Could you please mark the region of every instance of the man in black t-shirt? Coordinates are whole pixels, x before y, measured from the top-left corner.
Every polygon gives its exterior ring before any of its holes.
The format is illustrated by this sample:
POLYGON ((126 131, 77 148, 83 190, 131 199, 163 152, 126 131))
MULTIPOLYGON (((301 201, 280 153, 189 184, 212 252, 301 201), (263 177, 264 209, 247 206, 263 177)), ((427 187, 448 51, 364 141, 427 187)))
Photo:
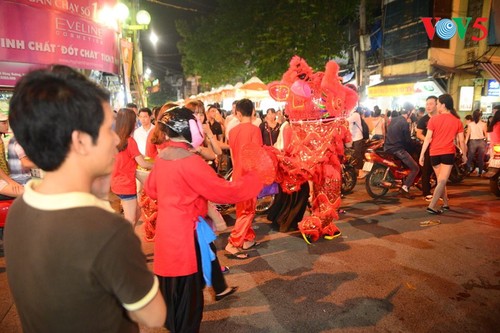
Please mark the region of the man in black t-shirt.
POLYGON ((215 135, 217 139, 217 140, 222 141, 223 139, 223 132, 221 124, 216 120, 217 112, 219 112, 217 106, 213 105, 209 105, 206 112, 206 118, 210 128, 214 136, 215 135))
MULTIPOLYGON (((423 142, 427 133, 427 127, 430 117, 431 117, 437 114, 437 96, 429 96, 426 100, 426 110, 427 114, 420 118, 417 124, 416 135, 419 140, 423 142)), ((422 193, 426 201, 431 201, 432 197, 431 191, 430 178, 433 171, 430 161, 429 149, 426 150, 424 157, 424 164, 421 170, 422 174, 421 178, 422 184, 422 193)))

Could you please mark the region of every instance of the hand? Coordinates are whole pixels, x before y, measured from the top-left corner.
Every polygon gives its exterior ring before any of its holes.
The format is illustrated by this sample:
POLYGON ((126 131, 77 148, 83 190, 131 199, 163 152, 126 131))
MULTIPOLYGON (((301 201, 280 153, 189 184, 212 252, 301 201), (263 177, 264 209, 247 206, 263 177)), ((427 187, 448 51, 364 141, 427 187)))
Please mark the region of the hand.
POLYGON ((464 153, 464 155, 462 155, 462 160, 463 164, 466 164, 467 162, 467 157, 464 153))
POLYGON ((424 164, 424 160, 425 160, 424 156, 421 155, 419 159, 419 163, 422 167, 424 164))

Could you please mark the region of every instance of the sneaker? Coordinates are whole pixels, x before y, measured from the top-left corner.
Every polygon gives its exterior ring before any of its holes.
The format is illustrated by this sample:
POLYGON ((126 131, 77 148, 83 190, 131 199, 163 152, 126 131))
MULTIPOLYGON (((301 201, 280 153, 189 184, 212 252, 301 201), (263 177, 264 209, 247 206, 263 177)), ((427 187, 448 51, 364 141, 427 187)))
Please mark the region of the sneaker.
POLYGON ((431 195, 426 195, 424 198, 425 201, 430 202, 432 200, 433 196, 431 195))
POLYGON ((403 190, 405 189, 400 189, 399 192, 403 197, 412 200, 410 199, 414 199, 414 196, 409 193, 410 192, 403 190))

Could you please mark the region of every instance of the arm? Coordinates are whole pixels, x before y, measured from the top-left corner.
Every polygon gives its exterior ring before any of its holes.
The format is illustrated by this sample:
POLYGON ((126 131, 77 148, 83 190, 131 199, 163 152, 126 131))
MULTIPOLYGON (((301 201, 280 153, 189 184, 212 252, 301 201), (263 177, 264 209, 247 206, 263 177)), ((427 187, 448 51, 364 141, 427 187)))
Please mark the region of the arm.
POLYGON ((148 170, 152 169, 153 165, 153 163, 145 160, 144 156, 143 155, 139 155, 135 157, 135 159, 139 166, 145 169, 149 169, 148 170))
POLYGON ((416 131, 416 135, 419 140, 423 142, 425 140, 425 136, 423 135, 423 131, 422 129, 418 129, 417 127, 416 131))
POLYGON ((466 148, 464 139, 464 135, 463 132, 459 132, 457 135, 457 140, 459 144, 459 146, 462 152, 462 159, 463 163, 466 163, 467 161, 467 156, 465 148, 466 148))
MULTIPOLYGON (((425 153, 429 146, 432 140, 432 137, 433 131, 429 129, 428 128, 427 132, 421 151, 419 161, 419 163, 422 167, 424 164, 424 159, 425 153)), ((463 139, 463 134, 462 137, 463 139)))
POLYGON ((154 327, 160 327, 165 324, 166 312, 166 306, 163 298, 159 290, 156 293, 156 294, 152 300, 148 304, 142 308, 138 310, 128 312, 129 316, 133 321, 151 328, 154 327))
POLYGON ((37 168, 37 166, 29 159, 25 153, 24 149, 20 146, 18 142, 16 142, 14 146, 14 149, 21 163, 21 166, 26 169, 37 168))

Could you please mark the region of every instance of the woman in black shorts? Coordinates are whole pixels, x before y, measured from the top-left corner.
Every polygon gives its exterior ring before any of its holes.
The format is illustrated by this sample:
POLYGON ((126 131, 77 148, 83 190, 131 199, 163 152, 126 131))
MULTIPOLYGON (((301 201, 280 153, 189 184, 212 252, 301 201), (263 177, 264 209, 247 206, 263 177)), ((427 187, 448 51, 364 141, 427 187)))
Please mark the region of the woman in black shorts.
MULTIPOLYGON (((439 96, 437 104, 438 114, 429 120, 427 133, 423 145, 420 156, 419 162, 423 167, 425 151, 430 148, 430 155, 431 163, 437 178, 437 185, 432 199, 427 208, 427 212, 431 214, 440 214, 445 210, 450 210, 449 205, 446 185, 454 163, 455 153, 455 140, 459 143, 460 149, 465 152, 465 144, 464 140, 463 125, 453 106, 453 98, 448 94, 444 94, 439 96), (436 208, 439 198, 443 198, 443 204, 441 208, 436 208)), ((465 153, 461 156, 464 163, 468 160, 465 153)))

